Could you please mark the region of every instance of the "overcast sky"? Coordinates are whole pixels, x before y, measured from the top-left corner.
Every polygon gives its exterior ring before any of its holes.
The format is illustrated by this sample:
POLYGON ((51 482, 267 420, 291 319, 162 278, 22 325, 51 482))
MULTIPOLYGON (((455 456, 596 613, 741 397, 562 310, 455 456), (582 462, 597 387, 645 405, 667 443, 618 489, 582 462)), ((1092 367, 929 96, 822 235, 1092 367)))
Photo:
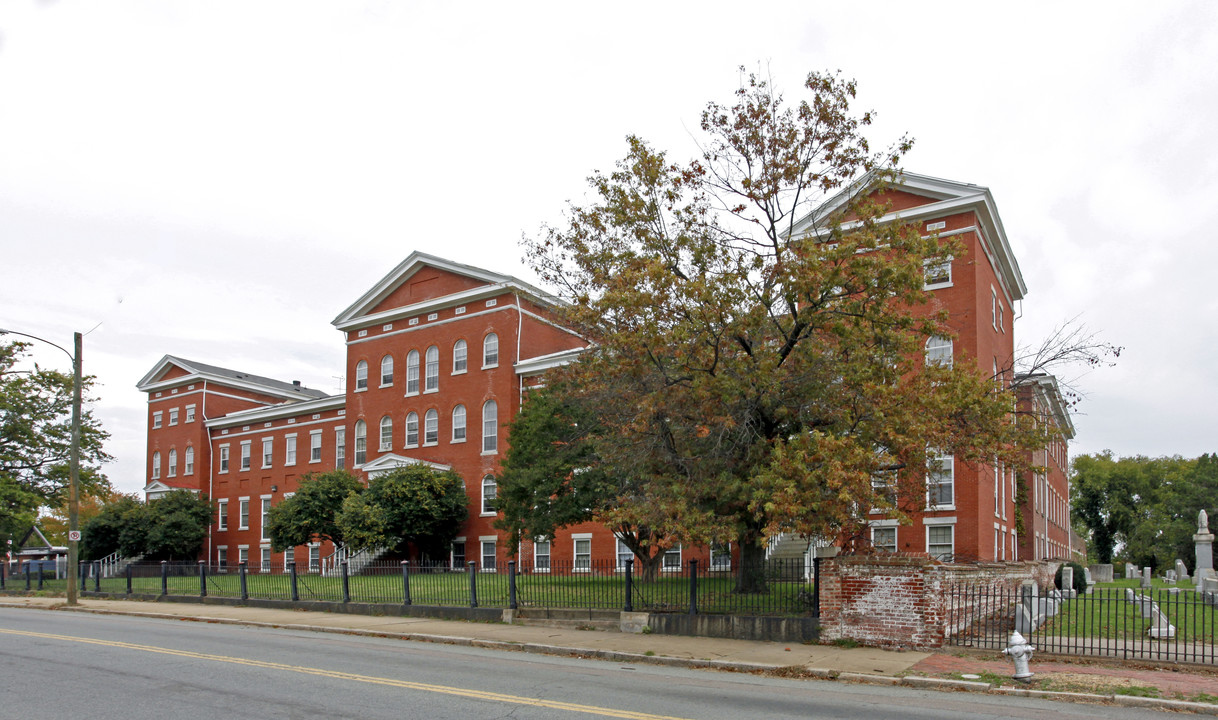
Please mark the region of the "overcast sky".
MULTIPOLYGON (((0 0, 0 325, 71 346, 72 331, 85 331, 85 369, 99 378, 97 412, 111 436, 108 475, 128 493, 143 487, 146 401, 134 385, 166 353, 337 392, 345 346, 330 321, 414 249, 534 280, 521 261, 520 237, 562 217, 564 203, 584 197, 586 176, 624 155, 626 134, 639 134, 677 159, 691 156, 700 111, 708 100, 729 101, 740 77, 736 67, 761 68, 793 97, 808 70, 838 70, 859 82, 858 108, 879 112, 869 136, 878 147, 908 132, 916 141, 907 170, 990 187, 1029 289, 1015 327, 1017 344, 1033 343, 1075 315, 1124 351, 1117 366, 1085 375, 1072 452, 1196 456, 1218 449, 1218 373, 1214 372, 1218 198, 1218 3, 840 3, 525 3, 68 1, 0 0)), ((67 369, 65 355, 42 347, 38 361, 67 369)))

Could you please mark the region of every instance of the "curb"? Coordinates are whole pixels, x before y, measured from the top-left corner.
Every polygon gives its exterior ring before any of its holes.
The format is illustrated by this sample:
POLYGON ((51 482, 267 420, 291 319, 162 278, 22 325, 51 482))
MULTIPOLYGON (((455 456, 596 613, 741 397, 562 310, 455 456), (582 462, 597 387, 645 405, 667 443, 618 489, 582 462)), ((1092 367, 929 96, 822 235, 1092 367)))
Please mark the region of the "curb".
MULTIPOLYGON (((231 625, 240 625, 372 637, 388 638, 490 649, 696 669, 711 669, 747 673, 769 673, 787 666, 767 664, 643 655, 636 653, 531 643, 524 643, 416 633, 404 633, 300 624, 269 623, 259 621, 92 608, 59 606, 33 608, 108 615, 118 615, 231 625)), ((799 674, 812 679, 831 680, 865 684, 906 687, 944 692, 976 692, 1072 702, 1106 704, 1218 716, 1218 705, 1176 700, 1114 694, 1095 694, 1001 687, 982 682, 914 676, 899 677, 802 667, 799 674)), ((9 607, 32 607, 27 605, 5 605, 9 607)))

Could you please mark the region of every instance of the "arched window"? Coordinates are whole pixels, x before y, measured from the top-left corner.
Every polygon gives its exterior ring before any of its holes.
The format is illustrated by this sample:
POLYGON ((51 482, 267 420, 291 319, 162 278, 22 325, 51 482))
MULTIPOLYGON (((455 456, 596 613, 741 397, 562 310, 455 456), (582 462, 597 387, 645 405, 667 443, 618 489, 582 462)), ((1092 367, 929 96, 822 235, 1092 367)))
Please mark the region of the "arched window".
POLYGON ((418 415, 414 412, 409 412, 406 417, 405 442, 406 447, 417 447, 419 442, 419 428, 418 415))
POLYGON ((497 495, 497 484, 494 476, 486 475, 482 481, 482 515, 495 514, 495 502, 497 495))
POLYGON ((168 477, 176 477, 177 473, 177 456, 176 449, 171 449, 168 453, 168 471, 167 473, 168 477))
POLYGON ((453 365, 452 374, 458 374, 466 372, 467 368, 467 344, 465 340, 461 339, 454 344, 453 351, 453 365))
POLYGON ((497 412, 497 403, 493 400, 487 400, 483 407, 483 445, 482 452, 487 453, 497 451, 497 435, 498 431, 497 412))
POLYGON ((393 385, 393 357, 390 355, 385 355, 381 361, 381 387, 393 385))
POLYGON ((427 347, 425 358, 426 363, 425 368, 425 392, 434 392, 438 390, 439 357, 438 348, 434 346, 427 347))
POLYGON ((953 341, 949 338, 937 336, 931 336, 926 343, 926 365, 938 365, 949 368, 953 366, 953 341))
POLYGON ((151 479, 157 479, 160 477, 161 467, 161 456, 159 451, 153 453, 152 459, 151 479))
POLYGON ((185 451, 183 475, 193 475, 194 466, 194 450, 192 446, 188 446, 185 451))
POLYGON ((390 416, 386 415, 380 420, 380 436, 379 451, 387 451, 392 449, 393 422, 390 416))
POLYGON ((362 420, 358 420, 355 424, 355 446, 354 467, 362 466, 366 461, 366 423, 362 420))
POLYGON ((367 386, 368 365, 366 361, 362 360, 357 363, 356 370, 355 389, 358 391, 365 390, 367 386))
POLYGON ((464 442, 466 439, 466 411, 464 405, 459 404, 453 408, 452 415, 452 442, 464 442))
POLYGON ((434 409, 430 409, 426 411, 424 421, 424 445, 432 445, 438 443, 438 412, 434 409))
POLYGON ((407 356, 406 383, 406 395, 418 394, 419 390, 419 354, 417 350, 411 350, 407 356))
POLYGON ((499 347, 497 335, 494 333, 490 333, 484 337, 484 349, 483 368, 496 367, 498 364, 499 347))

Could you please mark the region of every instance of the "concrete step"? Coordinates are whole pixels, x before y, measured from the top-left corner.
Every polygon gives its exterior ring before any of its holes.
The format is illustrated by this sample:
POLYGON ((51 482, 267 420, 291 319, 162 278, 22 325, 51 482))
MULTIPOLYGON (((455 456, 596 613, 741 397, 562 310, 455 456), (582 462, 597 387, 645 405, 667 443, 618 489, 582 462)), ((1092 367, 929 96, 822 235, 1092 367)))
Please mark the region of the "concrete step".
POLYGON ((522 608, 515 611, 514 623, 533 626, 572 629, 582 629, 610 631, 620 631, 620 611, 599 609, 545 608, 522 608))

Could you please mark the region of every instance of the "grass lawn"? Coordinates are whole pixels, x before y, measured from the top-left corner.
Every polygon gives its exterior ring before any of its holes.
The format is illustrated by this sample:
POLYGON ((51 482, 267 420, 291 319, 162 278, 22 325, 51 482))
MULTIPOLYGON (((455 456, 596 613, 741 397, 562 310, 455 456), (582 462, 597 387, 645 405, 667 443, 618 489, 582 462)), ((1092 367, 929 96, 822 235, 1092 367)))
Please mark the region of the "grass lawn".
POLYGON ((1143 618, 1140 603, 1129 603, 1126 592, 1130 589, 1138 596, 1148 595, 1176 628, 1174 641, 1214 643, 1218 626, 1218 609, 1201 601, 1201 597, 1186 583, 1170 585, 1160 582, 1148 591, 1138 588, 1139 581, 1135 579, 1097 584, 1091 593, 1063 602, 1057 615, 1047 621, 1038 632, 1049 636, 1119 638, 1144 638, 1152 624, 1152 619, 1143 618), (1167 592, 1170 587, 1181 587, 1180 592, 1174 595, 1167 592))

